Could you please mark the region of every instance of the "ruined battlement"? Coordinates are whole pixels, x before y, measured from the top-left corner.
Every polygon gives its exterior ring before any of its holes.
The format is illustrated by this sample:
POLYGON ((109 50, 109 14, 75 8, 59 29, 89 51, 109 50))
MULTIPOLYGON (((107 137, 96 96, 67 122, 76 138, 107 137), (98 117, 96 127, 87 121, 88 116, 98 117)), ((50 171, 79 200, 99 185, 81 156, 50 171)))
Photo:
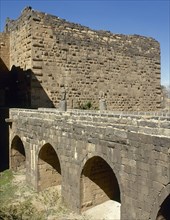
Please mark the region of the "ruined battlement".
POLYGON ((160 50, 159 43, 151 38, 135 35, 131 35, 113 34, 107 31, 96 31, 86 27, 66 21, 55 16, 33 10, 28 6, 17 20, 8 21, 6 25, 6 32, 10 34, 10 69, 13 66, 18 67, 24 70, 30 70, 31 78, 30 99, 32 108, 45 107, 47 108, 52 107, 58 108, 61 96, 61 88, 64 87, 66 91, 67 103, 68 109, 78 109, 87 102, 91 103, 93 109, 98 109, 99 105, 99 93, 102 92, 106 101, 107 110, 130 111, 156 111, 160 109, 161 105, 160 74, 160 50))
POLYGON ((18 29, 23 26, 28 24, 33 21, 37 23, 46 25, 48 28, 50 25, 53 30, 53 34, 52 39, 55 35, 56 40, 58 40, 62 43, 72 44, 90 47, 94 48, 104 46, 109 50, 107 51, 113 50, 121 53, 122 52, 128 55, 133 56, 133 55, 140 56, 144 56, 149 58, 153 58, 157 55, 159 59, 159 54, 160 46, 158 42, 152 38, 138 35, 132 35, 114 34, 109 31, 99 30, 93 30, 87 27, 83 26, 79 24, 69 22, 56 16, 37 11, 34 10, 30 7, 26 7, 22 12, 21 16, 16 20, 8 20, 7 25, 6 23, 7 28, 6 32, 11 31, 18 29))

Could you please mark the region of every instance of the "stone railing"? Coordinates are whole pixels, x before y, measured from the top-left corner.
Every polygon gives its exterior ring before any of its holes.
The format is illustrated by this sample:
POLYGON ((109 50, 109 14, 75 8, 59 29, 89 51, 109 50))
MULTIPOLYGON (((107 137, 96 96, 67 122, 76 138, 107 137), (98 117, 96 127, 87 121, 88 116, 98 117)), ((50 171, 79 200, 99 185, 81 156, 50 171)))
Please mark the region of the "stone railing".
POLYGON ((101 126, 107 127, 111 127, 137 133, 140 133, 157 136, 165 136, 169 137, 170 131, 170 113, 152 112, 112 112, 107 112, 75 110, 69 110, 66 112, 60 111, 56 109, 50 108, 40 108, 36 110, 30 109, 10 109, 10 116, 13 120, 17 120, 19 118, 26 117, 34 119, 42 120, 46 120, 53 121, 62 120, 66 123, 71 123, 80 124, 99 127, 101 126))

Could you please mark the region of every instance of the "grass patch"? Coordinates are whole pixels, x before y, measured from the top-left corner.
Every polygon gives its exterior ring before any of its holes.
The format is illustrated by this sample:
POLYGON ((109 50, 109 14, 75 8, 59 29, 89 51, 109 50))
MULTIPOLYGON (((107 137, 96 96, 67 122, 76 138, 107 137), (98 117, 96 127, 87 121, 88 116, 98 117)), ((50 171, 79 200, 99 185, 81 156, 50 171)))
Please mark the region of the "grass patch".
POLYGON ((7 170, 1 173, 0 174, 0 188, 7 184, 11 183, 11 182, 13 178, 13 174, 11 170, 7 170))
POLYGON ((10 202, 14 197, 16 189, 16 188, 17 187, 12 185, 12 181, 14 177, 12 172, 11 170, 7 170, 2 173, 0 173, 0 207, 4 206, 10 202))
POLYGON ((39 212, 33 205, 30 200, 28 200, 21 203, 18 203, 12 204, 7 207, 2 207, 0 210, 0 219, 7 220, 28 220, 32 219, 37 220, 45 220, 45 213, 39 212))
POLYGON ((25 172, 12 172, 11 170, 7 170, 0 174, 0 220, 31 220, 29 219, 38 220, 45 220, 49 218, 56 219, 72 219, 85 220, 85 217, 78 217, 72 213, 66 208, 62 202, 61 193, 60 188, 56 187, 50 187, 38 193, 27 185, 25 179, 25 172), (71 218, 68 217, 71 216, 71 218))

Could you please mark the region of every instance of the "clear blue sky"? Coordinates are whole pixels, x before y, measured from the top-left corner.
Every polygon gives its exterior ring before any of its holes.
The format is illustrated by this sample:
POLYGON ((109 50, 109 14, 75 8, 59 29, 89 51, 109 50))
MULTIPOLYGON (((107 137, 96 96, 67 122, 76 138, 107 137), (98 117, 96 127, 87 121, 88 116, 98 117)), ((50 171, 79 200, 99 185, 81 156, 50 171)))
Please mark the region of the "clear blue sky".
POLYGON ((74 1, 70 0, 6 0, 0 0, 0 28, 1 32, 3 31, 5 20, 8 16, 12 19, 16 19, 20 14, 23 9, 27 6, 31 6, 33 9, 55 15, 65 19, 69 21, 81 24, 97 30, 108 30, 113 33, 132 34, 137 34, 152 37, 160 42, 161 48, 161 82, 164 86, 170 84, 170 22, 169 24, 170 16, 170 0, 118 0, 102 0, 98 1, 88 0, 78 0, 74 1))

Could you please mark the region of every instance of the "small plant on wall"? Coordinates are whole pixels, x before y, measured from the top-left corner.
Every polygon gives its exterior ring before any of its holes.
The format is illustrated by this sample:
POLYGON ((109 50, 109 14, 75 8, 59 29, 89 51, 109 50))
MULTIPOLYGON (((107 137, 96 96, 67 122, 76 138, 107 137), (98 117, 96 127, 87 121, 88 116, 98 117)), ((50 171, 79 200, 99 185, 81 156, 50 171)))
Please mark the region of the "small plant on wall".
POLYGON ((86 110, 92 109, 92 105, 91 101, 87 101, 86 103, 82 104, 81 103, 79 108, 81 109, 86 110))

